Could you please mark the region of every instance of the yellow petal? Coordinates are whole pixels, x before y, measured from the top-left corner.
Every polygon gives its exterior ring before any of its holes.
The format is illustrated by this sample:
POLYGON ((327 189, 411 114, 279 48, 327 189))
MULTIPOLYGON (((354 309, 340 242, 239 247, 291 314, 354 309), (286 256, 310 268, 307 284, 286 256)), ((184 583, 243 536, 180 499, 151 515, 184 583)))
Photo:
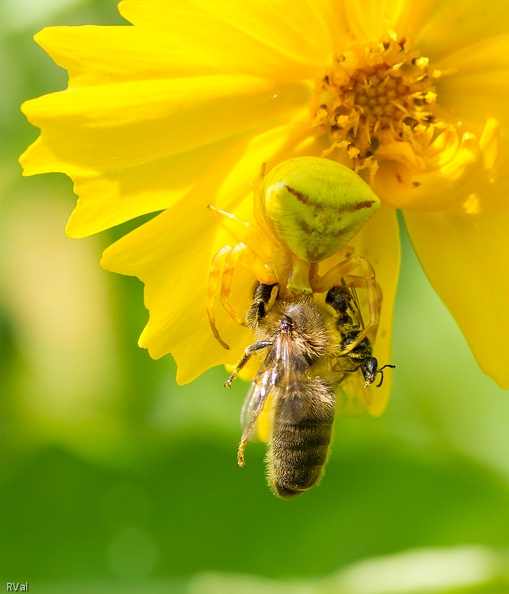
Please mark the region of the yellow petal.
POLYGON ((435 19, 437 14, 444 8, 444 4, 443 0, 428 0, 421 2, 411 2, 407 0, 397 0, 391 1, 379 0, 378 4, 382 13, 380 20, 400 35, 410 38, 414 47, 416 44, 416 40, 419 40, 419 47, 421 47, 422 30, 426 27, 429 22, 435 19), (390 9, 388 10, 384 9, 386 3, 390 9))
POLYGON ((195 55, 169 43, 168 36, 160 31, 150 30, 129 26, 82 26, 78 27, 47 27, 35 35, 34 39, 52 58, 59 65, 69 72, 69 87, 77 87, 117 82, 140 81, 154 79, 210 75, 214 72, 225 73, 222 68, 214 66, 207 54, 195 55))
MULTIPOLYGON (((451 69, 455 72, 450 75, 446 75, 436 81, 440 108, 448 121, 465 120, 464 127, 469 122, 474 122, 481 128, 488 116, 496 119, 506 127, 509 123, 509 113, 507 107, 509 100, 509 34, 490 37, 475 44, 469 44, 452 54, 447 56, 437 67, 445 70, 451 69)), ((472 132, 476 133, 477 129, 473 128, 472 132)))
POLYGON ((414 46, 418 47, 435 63, 459 49, 476 43, 484 39, 509 32, 509 3, 493 0, 487 0, 483 3, 476 0, 461 0, 461 2, 445 2, 441 0, 429 0, 420 3, 406 2, 405 21, 414 46))
POLYGON ((281 79, 298 79, 318 76, 323 68, 324 59, 331 54, 331 38, 326 16, 320 6, 326 2, 300 1, 297 8, 292 0, 281 0, 277 3, 266 0, 244 0, 240 10, 238 3, 231 0, 183 0, 178 2, 168 2, 160 0, 146 0, 142 3, 128 0, 119 5, 120 13, 137 27, 162 31, 174 45, 182 48, 194 55, 207 55, 207 60, 220 65, 228 70, 265 76, 276 76, 281 79))
MULTIPOLYGON (((392 28, 399 22, 401 10, 410 3, 403 0, 346 0, 340 4, 344 7, 344 9, 349 31, 354 34, 360 43, 371 43, 376 42, 386 33, 388 29, 392 28)), ((414 5, 412 9, 418 8, 414 5)))
MULTIPOLYGON (((445 212, 425 213, 405 213, 405 221, 416 252, 431 283, 458 323, 483 371, 492 377, 502 388, 509 388, 509 342, 506 337, 509 326, 509 267, 507 231, 509 227, 509 211, 507 207, 503 210, 494 210, 468 216, 461 214, 449 214, 445 212)), ((437 328, 437 338, 441 330, 437 328)))
MULTIPOLYGON (((107 270, 137 276, 145 283, 145 304, 150 313, 149 321, 140 338, 139 345, 148 349, 152 357, 159 358, 171 351, 178 365, 178 382, 183 383, 190 381, 212 366, 226 362, 235 363, 242 349, 241 327, 234 324, 223 335, 233 347, 232 351, 226 351, 214 338, 207 321, 205 303, 208 274, 212 255, 210 247, 214 245, 217 232, 213 212, 204 207, 199 210, 191 197, 158 215, 108 248, 105 252, 101 263, 107 270)), ((218 324, 223 323, 223 317, 218 315, 218 324)), ((245 329, 244 343, 248 338, 245 329)))
POLYGON ((23 111, 34 125, 43 128, 43 146, 38 146, 23 157, 27 175, 52 171, 85 173, 114 168, 128 167, 226 138, 244 131, 250 131, 279 117, 286 122, 289 112, 305 103, 309 95, 309 88, 303 84, 284 85, 253 77, 227 76, 211 76, 178 79, 139 81, 76 89, 47 95, 23 104, 23 111))
POLYGON ((402 210, 437 211, 454 208, 457 212, 472 213, 474 201, 476 211, 494 208, 504 200, 509 190, 509 175, 507 171, 507 162, 501 143, 501 128, 496 120, 489 118, 479 138, 467 132, 460 138, 454 128, 448 129, 438 136, 425 155, 425 169, 421 172, 410 171, 395 160, 381 162, 375 178, 374 190, 385 203, 402 210))
POLYGON ((125 83, 77 89, 45 96, 24 104, 23 108, 32 123, 42 128, 42 135, 20 158, 25 175, 55 171, 67 173, 76 181, 76 190, 81 199, 79 208, 70 225, 69 232, 76 236, 82 236, 135 217, 144 212, 153 212, 170 205, 186 192, 200 174, 200 166, 205 172, 224 150, 272 127, 274 123, 290 121, 308 98, 308 89, 302 85, 285 85, 253 78, 215 76, 125 83), (144 196, 142 189, 144 177, 147 188, 144 196), (80 217, 84 214, 82 228, 80 217))
POLYGON ((189 192, 198 180, 215 167, 219 159, 225 154, 232 154, 232 167, 235 160, 235 153, 240 153, 248 139, 239 140, 236 136, 224 141, 202 146, 188 152, 178 153, 165 158, 120 170, 106 171, 100 174, 87 176, 74 175, 74 191, 81 197, 68 222, 66 233, 72 237, 84 237, 145 214, 169 208, 189 192))

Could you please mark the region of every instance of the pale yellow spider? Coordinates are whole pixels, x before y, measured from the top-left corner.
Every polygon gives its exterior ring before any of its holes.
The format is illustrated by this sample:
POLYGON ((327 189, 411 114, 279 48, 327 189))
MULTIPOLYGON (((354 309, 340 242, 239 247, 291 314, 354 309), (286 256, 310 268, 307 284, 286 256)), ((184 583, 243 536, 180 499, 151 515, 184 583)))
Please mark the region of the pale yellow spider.
POLYGON ((342 354, 346 354, 356 347, 363 338, 376 332, 381 304, 381 291, 376 281, 374 269, 366 258, 354 254, 347 244, 378 209, 380 201, 367 184, 350 169, 334 161, 318 157, 297 157, 280 163, 263 178, 263 171, 255 196, 255 224, 241 221, 233 214, 210 207, 219 214, 228 218, 241 228, 242 241, 233 246, 227 245, 220 249, 212 260, 206 300, 208 318, 214 336, 224 348, 230 348, 220 337, 215 321, 214 308, 219 291, 220 303, 235 322, 245 326, 246 322, 232 308, 229 299, 235 269, 240 264, 250 269, 258 281, 267 285, 278 285, 278 294, 282 297, 303 293, 323 293, 340 284, 343 277, 353 286, 366 288, 369 307, 369 320, 364 329, 342 354), (319 263, 339 252, 345 252, 345 258, 321 276, 317 273, 319 263), (361 272, 361 276, 351 275, 357 268, 361 272))

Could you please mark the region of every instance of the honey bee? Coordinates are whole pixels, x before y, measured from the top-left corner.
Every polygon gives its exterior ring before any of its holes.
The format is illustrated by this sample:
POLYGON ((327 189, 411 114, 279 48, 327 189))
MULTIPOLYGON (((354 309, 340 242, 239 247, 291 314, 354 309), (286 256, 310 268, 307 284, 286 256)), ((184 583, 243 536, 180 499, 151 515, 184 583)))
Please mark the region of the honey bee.
POLYGON ((247 322, 254 332, 255 342, 247 347, 235 370, 224 385, 230 387, 237 375, 255 353, 266 351, 265 357, 248 391, 241 414, 243 432, 238 451, 238 465, 243 468, 245 447, 254 430, 259 416, 265 405, 269 406, 270 433, 268 437, 267 468, 267 481, 274 494, 282 498, 293 497, 311 488, 321 476, 330 445, 336 404, 336 390, 348 372, 360 370, 367 385, 373 381, 377 373, 382 373, 371 353, 371 345, 368 338, 364 339, 346 355, 341 355, 344 347, 354 341, 363 328, 362 317, 352 293, 342 278, 342 286, 328 290, 326 301, 331 307, 319 303, 314 295, 300 294, 281 297, 278 292, 278 285, 257 284, 254 291, 253 302, 247 314, 247 322))

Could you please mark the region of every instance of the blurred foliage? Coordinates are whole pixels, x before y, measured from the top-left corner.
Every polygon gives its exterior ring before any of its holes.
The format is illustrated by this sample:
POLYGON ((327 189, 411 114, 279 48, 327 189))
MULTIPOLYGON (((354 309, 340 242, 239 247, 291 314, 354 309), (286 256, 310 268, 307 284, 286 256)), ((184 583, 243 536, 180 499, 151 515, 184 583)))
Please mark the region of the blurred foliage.
POLYGON ((264 444, 249 444, 246 470, 236 468, 236 450, 240 432, 238 417, 246 385, 238 382, 230 393, 221 388, 227 372, 216 368, 189 386, 176 387, 171 357, 155 362, 135 344, 146 319, 140 282, 103 272, 97 264, 101 250, 129 227, 80 241, 65 238, 64 226, 73 204, 72 185, 63 175, 21 179, 17 156, 37 135, 18 111, 22 100, 65 86, 65 76, 31 40, 36 30, 52 24, 121 23, 114 2, 7 0, 0 6, 0 60, 5 90, 0 98, 1 276, 0 303, 0 582, 30 582, 30 591, 43 593, 92 592, 213 594, 217 593, 367 594, 402 593, 498 594, 508 592, 509 528, 509 396, 481 373, 458 329, 426 281, 405 237, 403 267, 394 328, 394 390, 389 408, 382 418, 338 419, 331 458, 322 485, 292 502, 274 499, 264 484, 264 444))

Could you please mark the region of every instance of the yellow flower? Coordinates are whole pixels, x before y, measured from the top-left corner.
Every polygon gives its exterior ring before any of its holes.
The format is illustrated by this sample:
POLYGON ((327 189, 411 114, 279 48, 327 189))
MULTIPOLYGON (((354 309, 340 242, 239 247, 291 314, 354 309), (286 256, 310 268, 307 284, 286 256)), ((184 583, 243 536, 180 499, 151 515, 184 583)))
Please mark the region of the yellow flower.
MULTIPOLYGON (((233 240, 226 227, 208 203, 252 221, 252 191, 263 162, 269 167, 296 155, 323 155, 349 165, 369 181, 384 205, 352 243, 374 266, 386 298, 376 352, 382 363, 388 363, 390 324, 399 264, 398 230, 395 209, 401 209, 413 243, 429 279, 458 322, 483 370, 504 387, 509 387, 509 304, 509 219, 507 149, 509 109, 509 6, 506 2, 378 0, 245 0, 240 5, 230 0, 124 0, 118 10, 133 25, 114 27, 58 27, 42 30, 35 39, 69 74, 69 89, 24 103, 23 110, 31 122, 42 129, 41 137, 21 157, 26 175, 60 170, 71 177, 80 198, 66 230, 73 238, 89 235, 146 213, 160 213, 106 250, 102 263, 107 269, 139 277, 145 284, 145 300, 151 316, 139 342, 155 358, 171 352, 179 364, 178 381, 187 383, 210 366, 235 363, 250 335, 218 311, 218 323, 232 349, 226 352, 213 337, 207 322, 204 300, 211 258, 221 246, 233 240)), ((249 271, 240 270, 237 283, 253 284, 249 271)))

